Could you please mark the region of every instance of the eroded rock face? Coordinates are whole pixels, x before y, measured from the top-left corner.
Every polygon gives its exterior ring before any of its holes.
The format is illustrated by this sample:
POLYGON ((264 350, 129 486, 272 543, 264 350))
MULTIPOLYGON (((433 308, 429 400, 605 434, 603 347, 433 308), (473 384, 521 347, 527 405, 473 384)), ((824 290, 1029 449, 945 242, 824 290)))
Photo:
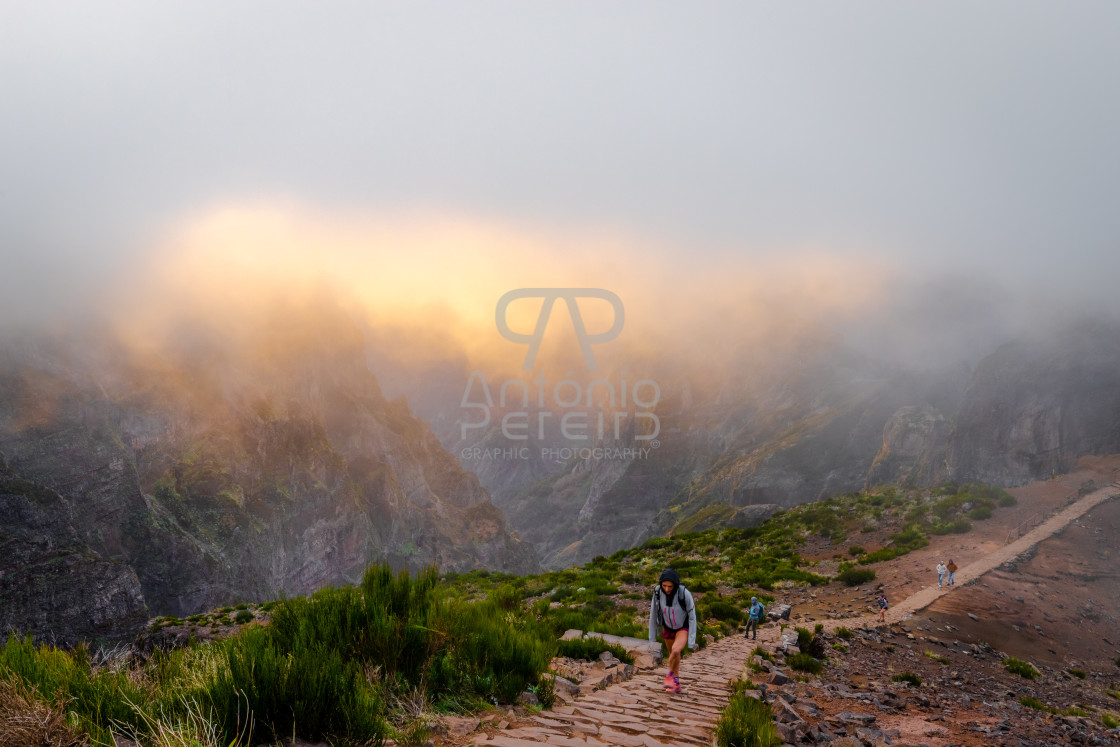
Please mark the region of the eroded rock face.
POLYGON ((106 560, 81 540, 71 524, 72 516, 65 501, 56 493, 14 474, 0 458, 0 577, 0 633, 15 630, 60 645, 72 645, 81 639, 123 640, 135 635, 148 620, 148 612, 136 573, 126 564, 106 560))
MULTIPOLYGON (((144 358, 104 340, 65 341, 6 350, 0 365, 0 447, 15 474, 54 492, 55 514, 66 517, 66 524, 46 522, 35 511, 5 513, 0 531, 54 548, 76 543, 77 553, 94 558, 137 580, 152 613, 182 616, 233 601, 253 601, 311 592, 325 585, 355 582, 370 563, 387 561, 398 568, 437 564, 447 572, 483 568, 523 574, 538 568, 534 549, 510 535, 503 517, 473 474, 464 471, 402 400, 386 401, 365 365, 362 334, 344 319, 329 318, 260 342, 261 349, 230 351, 207 339, 144 358)), ((10 555, 30 563, 35 551, 11 543, 10 555)), ((72 570, 51 583, 69 578, 96 585, 93 578, 72 570)))
POLYGON ((1015 485, 1069 470, 1081 455, 1114 453, 1120 449, 1120 329, 1110 324, 1084 324, 1069 329, 1055 339, 1028 339, 1007 345, 978 365, 959 412, 946 455, 952 477, 979 480, 1002 485, 1015 485))

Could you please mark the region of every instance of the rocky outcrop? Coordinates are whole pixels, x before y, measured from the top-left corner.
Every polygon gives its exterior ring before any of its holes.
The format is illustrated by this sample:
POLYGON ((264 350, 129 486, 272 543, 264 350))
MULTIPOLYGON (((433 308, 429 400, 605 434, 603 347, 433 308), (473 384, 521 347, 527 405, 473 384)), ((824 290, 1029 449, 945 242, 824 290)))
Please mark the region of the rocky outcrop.
POLYGON ((130 638, 143 627, 149 615, 136 574, 130 566, 103 558, 80 539, 72 524, 74 518, 69 506, 59 495, 13 473, 0 457, 0 584, 0 634, 16 630, 59 645, 71 645, 84 638, 114 641, 130 638))
POLYGON ((1069 470, 1080 456, 1120 452, 1120 326, 1103 323, 1084 323, 1051 336, 1020 340, 1006 345, 980 363, 973 375, 947 446, 948 475, 959 481, 978 480, 1001 485, 1016 485, 1069 470))
POLYGON ((891 415, 884 426, 882 445, 868 471, 866 483, 870 485, 904 483, 927 483, 938 476, 939 471, 943 472, 942 460, 949 430, 946 418, 930 405, 919 406, 910 405, 900 408, 891 415))

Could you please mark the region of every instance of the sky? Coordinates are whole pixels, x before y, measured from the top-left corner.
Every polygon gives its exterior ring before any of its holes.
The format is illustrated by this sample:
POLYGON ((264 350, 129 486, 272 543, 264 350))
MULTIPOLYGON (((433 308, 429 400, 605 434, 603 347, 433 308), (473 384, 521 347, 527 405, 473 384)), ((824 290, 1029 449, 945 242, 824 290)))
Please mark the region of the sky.
POLYGON ((189 266, 184 278, 325 275, 364 287, 369 296, 421 308, 444 304, 485 317, 499 293, 520 286, 626 287, 698 293, 716 277, 729 294, 788 280, 791 295, 875 294, 891 276, 931 294, 955 277, 1014 296, 1008 303, 1029 306, 1032 293, 1075 306, 1114 305, 1120 265, 1120 47, 1120 6, 1113 2, 853 3, 493 2, 3 2, 0 8, 0 310, 7 321, 82 310, 189 266))

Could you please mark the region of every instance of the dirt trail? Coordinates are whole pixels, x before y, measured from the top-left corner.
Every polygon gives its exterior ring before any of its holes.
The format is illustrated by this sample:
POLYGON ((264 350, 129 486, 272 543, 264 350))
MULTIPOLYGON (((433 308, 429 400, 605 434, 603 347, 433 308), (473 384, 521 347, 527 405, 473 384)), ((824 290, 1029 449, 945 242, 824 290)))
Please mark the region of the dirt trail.
MULTIPOLYGON (((718 715, 727 703, 730 683, 741 675, 755 645, 773 646, 782 634, 778 625, 766 625, 754 641, 735 635, 725 638, 686 658, 682 664, 683 693, 672 695, 663 691, 664 668, 655 668, 566 705, 536 714, 505 731, 475 734, 469 745, 496 747, 525 747, 545 743, 557 745, 617 745, 623 747, 659 747, 663 745, 709 745, 718 715)), ((886 614, 887 623, 900 622, 938 599, 1036 546, 1100 503, 1120 496, 1120 482, 1084 496, 1046 520, 1020 538, 958 570, 954 587, 928 587, 895 604, 886 614)), ((880 625, 875 614, 821 621, 827 630, 880 625)))
MULTIPOLYGON (((1042 541, 1052 536, 1099 504, 1110 499, 1120 497, 1120 483, 1115 483, 1086 495, 1055 514, 1016 540, 970 564, 958 569, 954 586, 929 586, 898 602, 894 602, 886 615, 886 623, 902 622, 916 612, 929 606, 942 595, 948 594, 1029 550, 1042 541)), ((826 630, 833 630, 838 627, 866 627, 881 624, 875 614, 822 621, 826 630)), ((767 640, 776 640, 778 633, 771 627, 767 640)))

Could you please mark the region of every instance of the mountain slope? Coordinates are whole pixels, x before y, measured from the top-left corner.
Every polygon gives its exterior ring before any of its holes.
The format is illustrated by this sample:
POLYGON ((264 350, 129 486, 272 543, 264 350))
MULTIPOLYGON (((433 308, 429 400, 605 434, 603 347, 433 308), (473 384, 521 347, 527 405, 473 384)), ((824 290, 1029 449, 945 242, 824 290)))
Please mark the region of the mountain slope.
MULTIPOLYGON (((519 573, 537 568, 533 548, 513 537, 474 475, 463 470, 402 401, 388 402, 365 367, 362 334, 344 314, 323 311, 279 318, 248 342, 231 343, 207 330, 185 330, 172 347, 142 355, 99 336, 81 340, 29 338, 8 347, 0 373, 0 448, 14 472, 55 494, 80 540, 97 556, 133 569, 153 613, 183 615, 223 603, 305 593, 325 585, 355 581, 371 561, 418 568, 435 562, 447 570, 487 568, 519 573)), ((25 519, 5 517, 5 531, 26 531, 25 519)), ((43 527, 51 541, 64 541, 62 528, 43 527)))

